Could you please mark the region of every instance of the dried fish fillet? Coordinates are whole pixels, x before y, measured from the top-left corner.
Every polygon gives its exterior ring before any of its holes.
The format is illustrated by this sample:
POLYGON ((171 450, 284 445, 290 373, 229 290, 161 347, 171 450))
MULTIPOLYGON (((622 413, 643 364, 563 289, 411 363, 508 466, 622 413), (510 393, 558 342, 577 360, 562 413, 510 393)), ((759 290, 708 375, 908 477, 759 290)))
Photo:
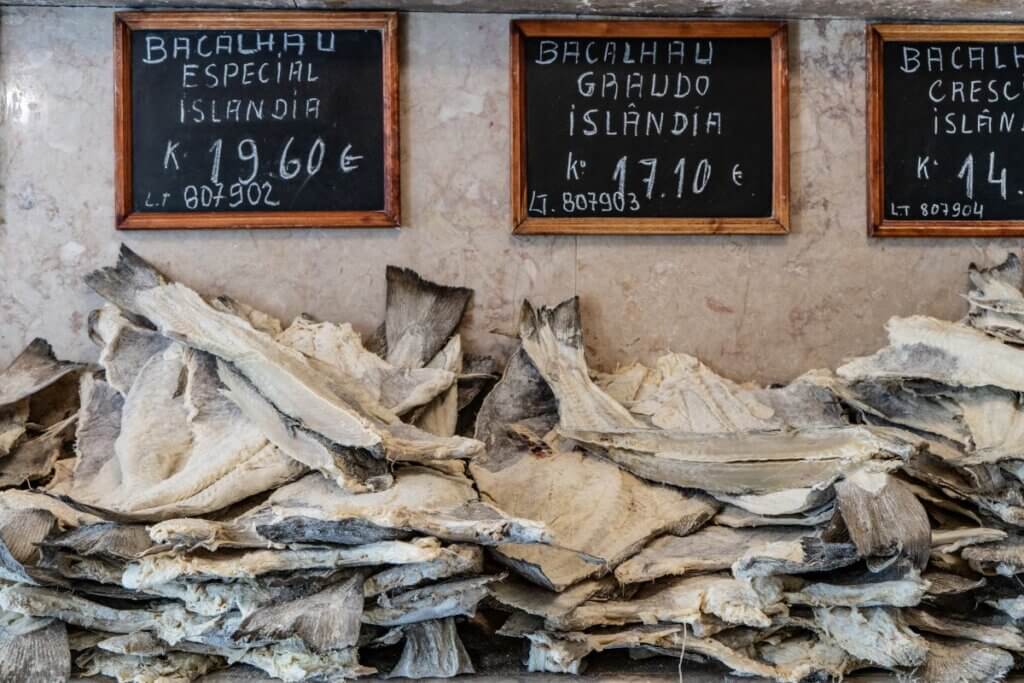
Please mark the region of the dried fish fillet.
POLYGON ((448 618, 419 622, 408 626, 405 630, 406 639, 401 658, 389 675, 388 678, 447 678, 460 675, 475 673, 473 665, 457 632, 454 618, 448 618))
POLYGON ((1014 652, 1024 652, 1024 636, 1016 626, 1009 624, 999 626, 976 623, 966 620, 939 616, 923 609, 910 609, 903 612, 906 623, 919 631, 923 631, 939 635, 978 642, 1014 652))
POLYGON ((126 588, 141 590, 187 577, 199 577, 228 579, 249 578, 272 572, 317 568, 370 566, 378 564, 403 564, 429 561, 439 556, 442 551, 436 539, 420 538, 410 542, 392 541, 342 548, 314 548, 298 550, 260 550, 245 552, 198 553, 187 557, 182 557, 166 554, 148 556, 129 564, 124 571, 123 584, 126 588))
POLYGON ((890 346, 872 356, 856 359, 838 368, 837 374, 847 380, 916 378, 965 387, 994 386, 1013 391, 1024 391, 1024 366, 1021 362, 1024 351, 1006 344, 966 325, 941 321, 923 316, 913 316, 908 318, 891 318, 887 324, 890 346))
POLYGON ((777 419, 773 409, 753 396, 752 391, 718 375, 694 357, 677 353, 664 355, 658 359, 628 407, 632 413, 647 417, 658 428, 684 432, 707 433, 771 430, 783 428, 783 423, 777 419))
POLYGON ((757 588, 726 575, 712 574, 670 579, 654 583, 641 589, 636 596, 628 600, 592 600, 577 607, 564 616, 548 619, 548 626, 557 630, 581 630, 600 625, 620 625, 632 623, 647 623, 668 622, 699 626, 705 616, 714 616, 728 623, 765 628, 771 625, 770 614, 786 610, 781 604, 782 584, 775 578, 757 579, 757 588))
POLYGON ((924 665, 916 669, 916 674, 924 683, 990 683, 1003 680, 1014 664, 1013 656, 999 648, 980 646, 976 643, 955 640, 928 638, 928 655, 924 665))
POLYGON ((258 392, 253 385, 227 364, 218 361, 218 376, 225 388, 223 393, 260 432, 275 447, 298 463, 315 470, 332 480, 337 486, 347 491, 360 492, 380 490, 389 487, 392 480, 383 461, 357 449, 343 448, 298 423, 277 410, 274 405, 258 392))
POLYGON ((470 479, 446 475, 430 468, 409 466, 395 472, 395 485, 383 491, 352 495, 315 473, 279 489, 269 498, 268 503, 276 519, 257 528, 260 533, 266 535, 266 527, 273 526, 272 539, 279 541, 288 541, 287 525, 291 519, 315 520, 327 525, 349 526, 363 524, 376 528, 415 532, 457 542, 470 542, 488 546, 509 543, 543 543, 551 539, 544 525, 527 520, 508 517, 496 508, 480 501, 470 479))
POLYGON ((105 381, 123 395, 127 395, 142 369, 151 358, 162 353, 175 342, 156 331, 142 326, 131 320, 112 304, 107 304, 90 314, 89 323, 90 338, 102 347, 98 362, 105 372, 105 381))
MULTIPOLYGON (((338 373, 332 368, 278 342, 237 316, 214 309, 192 290, 171 281, 129 249, 122 246, 117 266, 96 271, 86 276, 86 281, 97 293, 121 308, 152 321, 162 333, 233 364, 277 408, 300 424, 342 446, 365 449, 382 455, 382 435, 372 422, 339 396, 330 379, 338 373)), ((389 418, 386 412, 372 417, 389 418)))
POLYGON ((63 622, 46 619, 38 619, 10 613, 0 613, 0 681, 67 681, 70 676, 70 654, 66 627, 63 622))
POLYGON ((387 361, 394 366, 409 368, 422 368, 438 354, 454 333, 462 318, 473 293, 471 289, 439 285, 424 279, 410 269, 388 266, 386 273, 387 286, 384 331, 387 361))
POLYGON ((0 489, 16 486, 45 479, 53 472, 57 461, 64 453, 65 444, 72 440, 77 422, 77 414, 69 417, 46 429, 43 433, 23 441, 6 457, 0 459, 0 489))
POLYGON ((477 418, 476 437, 487 445, 486 454, 472 461, 469 469, 483 500, 491 501, 508 514, 542 522, 549 528, 558 547, 507 545, 500 547, 497 558, 536 584, 558 592, 584 579, 606 572, 639 550, 649 539, 675 528, 700 526, 718 510, 716 505, 705 498, 649 484, 607 462, 575 452, 556 452, 539 440, 523 441, 524 428, 511 433, 507 424, 553 427, 552 411, 556 408, 549 388, 528 357, 521 349, 511 358, 501 380, 484 400, 477 418), (576 491, 588 491, 588 506, 579 506, 576 491), (634 511, 623 516, 622 510, 634 511))
POLYGON ((882 472, 896 467, 914 450, 910 444, 885 432, 860 426, 835 429, 816 429, 797 432, 761 432, 703 435, 654 430, 605 433, 560 429, 563 435, 607 457, 625 469, 643 478, 680 487, 704 489, 720 499, 756 513, 784 514, 802 511, 824 503, 815 493, 824 495, 832 484, 843 476, 861 468, 882 472))
POLYGON ((659 625, 606 630, 592 633, 577 632, 553 633, 538 630, 525 634, 530 643, 527 665, 529 671, 573 674, 578 675, 584 671, 584 658, 591 653, 617 649, 638 648, 648 645, 667 645, 666 640, 683 629, 679 626, 659 625))
POLYGON ((82 372, 87 366, 83 364, 57 360, 49 343, 40 338, 35 338, 0 374, 0 408, 4 408, 28 398, 55 383, 70 373, 82 372))
POLYGON ((781 527, 770 528, 736 529, 711 525, 687 536, 664 536, 653 541, 638 554, 617 567, 614 573, 617 580, 624 584, 643 582, 666 576, 673 576, 729 569, 737 560, 749 553, 756 553, 756 548, 766 544, 799 540, 808 534, 807 530, 781 527))
POLYGON ((414 587, 432 581, 458 576, 479 574, 483 573, 483 553, 480 547, 471 545, 452 545, 444 548, 438 557, 433 560, 390 567, 368 578, 364 583, 363 592, 366 597, 372 597, 385 593, 390 593, 401 589, 414 587))
POLYGON ((76 660, 76 664, 85 676, 104 676, 115 679, 120 683, 154 683, 158 681, 190 681, 224 664, 222 659, 206 655, 182 652, 167 652, 159 656, 149 657, 145 656, 123 655, 100 651, 94 651, 81 656, 76 660))
POLYGON ((825 541, 819 536, 807 535, 795 540, 770 543, 746 551, 732 566, 732 573, 739 578, 744 578, 829 571, 852 565, 860 559, 856 547, 849 543, 834 543, 825 541))
POLYGON ((242 621, 235 635, 268 640, 285 640, 291 637, 300 638, 314 653, 356 646, 359 639, 360 621, 363 609, 362 576, 356 575, 345 581, 308 596, 280 604, 269 605, 255 610, 242 621))
POLYGON ((931 546, 931 529, 927 513, 912 491, 899 480, 883 473, 870 473, 862 471, 855 473, 836 485, 837 505, 847 530, 860 555, 868 559, 869 567, 883 568, 900 557, 907 557, 921 571, 927 565, 931 546))
POLYGON ((730 505, 723 506, 722 510, 713 519, 714 524, 737 529, 770 526, 790 526, 811 527, 820 526, 828 522, 834 515, 834 504, 830 502, 820 508, 807 511, 797 515, 781 516, 763 515, 752 513, 745 509, 730 505))
POLYGON ((347 392, 363 391, 370 393, 368 398, 396 415, 401 415, 419 406, 425 405, 454 385, 457 370, 444 367, 405 367, 393 365, 363 347, 360 337, 348 323, 338 324, 314 321, 300 316, 285 331, 276 336, 276 341, 335 368, 353 385, 347 392))
MULTIPOLYGON (((456 434, 459 414, 459 386, 454 382, 449 388, 416 411, 410 420, 420 429, 439 436, 451 436, 456 434)), ((457 376, 463 372, 463 353, 460 335, 454 335, 447 344, 427 365, 428 369, 439 369, 457 376)))
POLYGON ((624 407, 598 388, 590 379, 585 360, 578 298, 572 298, 553 308, 543 307, 536 309, 525 301, 520 315, 519 332, 524 349, 557 398, 560 423, 563 429, 574 430, 613 431, 624 429, 638 429, 643 427, 624 407))
POLYGON ((966 295, 969 305, 967 321, 971 326, 1000 339, 1016 343, 1024 342, 1024 296, 1021 291, 1024 281, 1024 270, 1016 254, 1010 253, 1002 264, 989 268, 980 268, 973 263, 969 265, 968 273, 971 286, 966 295))
POLYGON ((290 481, 306 468, 281 452, 221 393, 214 357, 175 344, 147 361, 122 404, 117 393, 102 381, 83 377, 83 407, 79 421, 79 461, 68 496, 75 501, 139 520, 155 520, 211 512, 290 481))
POLYGON ((970 564, 971 568, 983 575, 1013 576, 1024 572, 1024 538, 1017 536, 1012 536, 1004 541, 968 547, 961 552, 961 556, 970 564))
POLYGON ((546 619, 556 619, 564 617, 575 608, 592 598, 609 597, 614 593, 617 587, 612 577, 583 581, 561 592, 550 591, 512 577, 491 585, 489 590, 492 598, 504 606, 546 619))
POLYGON ((471 616, 475 613, 478 603, 486 597, 488 584, 501 579, 503 575, 476 577, 445 582, 411 590, 391 596, 382 595, 378 597, 378 605, 365 610, 362 616, 364 623, 380 626, 398 626, 455 616, 471 616))
POLYGON ((885 668, 912 667, 923 664, 928 654, 928 642, 908 628, 898 611, 880 607, 862 609, 838 607, 834 608, 818 608, 814 610, 816 624, 831 641, 855 657, 885 668))

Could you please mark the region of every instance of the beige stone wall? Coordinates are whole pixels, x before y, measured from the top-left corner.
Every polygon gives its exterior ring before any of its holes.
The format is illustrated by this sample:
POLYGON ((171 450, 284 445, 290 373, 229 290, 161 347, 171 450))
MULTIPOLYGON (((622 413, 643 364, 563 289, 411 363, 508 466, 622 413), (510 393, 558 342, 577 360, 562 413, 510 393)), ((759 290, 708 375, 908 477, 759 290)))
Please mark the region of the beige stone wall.
POLYGON ((864 24, 854 21, 803 22, 791 24, 793 233, 786 237, 513 237, 508 227, 507 15, 417 14, 402 16, 402 120, 403 212, 406 228, 384 231, 252 231, 117 233, 112 226, 112 170, 111 11, 102 9, 3 8, 0 27, 0 366, 34 336, 46 336, 62 356, 87 359, 96 355, 84 331, 87 312, 100 302, 80 281, 85 271, 111 263, 122 240, 174 276, 207 293, 228 293, 286 318, 304 311, 325 319, 349 320, 366 333, 376 326, 383 307, 385 264, 409 265, 432 278, 477 289, 467 332, 472 349, 506 354, 522 297, 553 303, 577 293, 582 299, 591 361, 604 368, 636 359, 649 360, 668 349, 696 354, 725 374, 740 379, 784 381, 811 367, 833 366, 843 358, 871 351, 883 343, 886 318, 920 312, 954 319, 964 312, 960 295, 969 261, 989 262, 1018 247, 1019 240, 873 240, 866 237, 864 201, 864 24))

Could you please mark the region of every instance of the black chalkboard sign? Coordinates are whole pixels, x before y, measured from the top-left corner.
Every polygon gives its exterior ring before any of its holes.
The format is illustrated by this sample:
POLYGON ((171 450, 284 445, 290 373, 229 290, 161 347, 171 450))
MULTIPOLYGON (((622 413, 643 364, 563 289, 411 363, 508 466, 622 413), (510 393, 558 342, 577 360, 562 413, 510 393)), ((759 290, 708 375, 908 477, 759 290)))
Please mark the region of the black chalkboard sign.
POLYGON ((788 223, 788 141, 786 29, 783 23, 749 22, 517 21, 512 23, 513 215, 515 231, 525 233, 786 233, 788 223))
POLYGON ((1024 27, 1000 25, 878 25, 869 27, 869 231, 878 236, 979 236, 1024 235, 1024 27))
POLYGON ((156 13, 119 13, 115 19, 117 83, 117 215, 119 228, 298 227, 391 227, 399 223, 396 37, 397 15, 390 13, 356 14, 313 12, 222 13, 218 12, 160 12, 156 13))

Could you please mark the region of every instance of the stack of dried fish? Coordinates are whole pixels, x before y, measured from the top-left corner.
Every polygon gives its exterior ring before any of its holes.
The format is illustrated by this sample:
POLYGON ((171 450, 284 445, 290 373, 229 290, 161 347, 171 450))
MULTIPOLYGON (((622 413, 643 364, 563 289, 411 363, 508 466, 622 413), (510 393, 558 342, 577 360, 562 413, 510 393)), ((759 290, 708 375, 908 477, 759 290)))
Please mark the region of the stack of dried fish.
POLYGON ((449 676, 473 671, 454 619, 471 615, 501 572, 485 573, 483 546, 548 542, 544 525, 509 516, 477 494, 464 461, 482 452, 482 443, 455 434, 459 410, 472 402, 493 367, 463 353, 456 331, 472 292, 428 283, 409 270, 389 269, 387 314, 373 353, 350 327, 300 317, 289 326, 228 298, 206 300, 124 249, 117 266, 90 274, 87 282, 110 303, 90 316, 90 333, 101 349, 96 369, 55 361, 44 344, 36 341, 0 378, 4 488, 0 501, 0 680, 65 680, 73 672, 131 681, 190 680, 231 665, 282 680, 341 680, 375 672, 360 662, 360 653, 399 645, 388 672, 396 676, 449 676))
POLYGON ((500 633, 529 640, 530 670, 579 673, 591 653, 621 648, 634 658, 661 655, 723 664, 735 673, 782 681, 841 678, 856 670, 882 668, 926 682, 1002 681, 1024 649, 1019 620, 1024 618, 1024 545, 1019 530, 1024 524, 1024 373, 1024 270, 1013 256, 999 268, 970 270, 969 316, 958 324, 920 317, 890 321, 890 347, 831 372, 814 371, 781 388, 733 384, 688 355, 669 354, 650 367, 635 364, 608 375, 592 375, 585 365, 578 307, 574 300, 552 309, 524 307, 520 332, 522 348, 482 407, 477 435, 489 448, 469 466, 482 492, 509 512, 547 523, 560 544, 576 548, 576 555, 544 546, 496 548, 494 554, 523 578, 508 579, 492 587, 493 599, 511 613, 500 633), (523 494, 543 490, 543 503, 523 494))
POLYGON ((621 666, 660 656, 667 669, 711 661, 739 674, 781 681, 826 680, 877 667, 932 683, 1000 681, 1024 652, 1024 539, 1024 347, 1024 271, 1015 257, 995 269, 970 269, 969 315, 959 324, 920 317, 890 321, 890 347, 831 371, 813 371, 780 388, 736 384, 682 353, 600 375, 587 368, 578 303, 522 310, 518 347, 492 389, 494 362, 463 353, 457 329, 472 293, 427 282, 409 270, 389 269, 385 322, 366 345, 350 326, 301 317, 288 325, 228 297, 205 299, 125 249, 117 266, 91 274, 87 282, 109 302, 90 318, 90 333, 101 349, 96 367, 57 362, 43 342, 34 342, 0 378, 0 581, 0 680, 65 680, 73 674, 127 680, 341 680, 375 673, 405 677, 455 676, 489 665, 500 651, 520 652, 531 671, 579 673, 593 657, 616 658, 621 666))

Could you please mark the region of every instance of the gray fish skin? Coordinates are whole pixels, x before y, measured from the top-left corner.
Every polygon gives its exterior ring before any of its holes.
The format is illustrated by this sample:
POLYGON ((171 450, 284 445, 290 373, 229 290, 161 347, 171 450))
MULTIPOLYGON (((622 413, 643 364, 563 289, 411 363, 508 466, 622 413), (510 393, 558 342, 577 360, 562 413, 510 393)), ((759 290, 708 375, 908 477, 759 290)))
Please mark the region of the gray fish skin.
POLYGON ((386 273, 387 286, 384 331, 386 346, 385 358, 392 365, 409 368, 422 368, 437 355, 454 333, 464 314, 473 293, 471 289, 439 285, 426 280, 410 269, 388 266, 386 273))
POLYGON ((290 637, 297 637, 315 652, 353 647, 358 643, 361 617, 363 609, 362 576, 356 575, 344 581, 312 595, 281 604, 270 605, 257 610, 244 619, 236 634, 245 637, 254 636, 259 639, 284 640, 290 637))
POLYGON ((16 357, 9 366, 0 373, 0 409, 29 397, 56 382, 70 373, 84 370, 87 366, 83 364, 57 360, 51 346, 45 339, 36 338, 16 357))
POLYGON ((0 681, 13 683, 17 681, 55 683, 69 680, 71 660, 66 627, 63 622, 55 620, 24 618, 10 623, 0 623, 0 681))

